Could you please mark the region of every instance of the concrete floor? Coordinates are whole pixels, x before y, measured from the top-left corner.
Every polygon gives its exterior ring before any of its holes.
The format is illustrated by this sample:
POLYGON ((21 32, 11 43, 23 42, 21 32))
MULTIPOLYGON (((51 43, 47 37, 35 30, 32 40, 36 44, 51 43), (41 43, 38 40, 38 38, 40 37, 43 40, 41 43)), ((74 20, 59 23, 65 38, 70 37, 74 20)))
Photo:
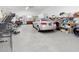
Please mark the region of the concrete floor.
MULTIPOLYGON (((78 51, 79 53, 79 37, 77 37, 73 34, 68 34, 63 32, 57 31, 43 32, 38 32, 37 30, 33 29, 31 25, 23 25, 17 29, 21 31, 21 33, 17 35, 13 35, 13 51, 16 52, 77 52, 78 51)), ((8 42, 2 43, 0 43, 0 51, 11 51, 10 46, 10 42, 8 39, 8 42)))

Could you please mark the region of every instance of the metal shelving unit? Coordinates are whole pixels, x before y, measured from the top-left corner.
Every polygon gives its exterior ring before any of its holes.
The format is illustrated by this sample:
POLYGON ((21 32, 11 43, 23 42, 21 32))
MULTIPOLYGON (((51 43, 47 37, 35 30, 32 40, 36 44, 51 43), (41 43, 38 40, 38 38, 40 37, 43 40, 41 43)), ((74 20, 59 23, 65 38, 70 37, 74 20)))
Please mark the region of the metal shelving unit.
POLYGON ((13 47, 12 43, 13 45, 12 40, 12 31, 13 29, 11 19, 12 21, 12 18, 16 15, 14 13, 10 13, 10 14, 5 16, 5 17, 0 24, 0 42, 7 42, 5 40, 1 40, 1 38, 4 38, 9 37, 10 39, 10 45, 11 51, 13 51, 13 47), (4 35, 5 33, 5 37, 4 35), (7 34, 7 35, 6 36, 6 34, 7 34))

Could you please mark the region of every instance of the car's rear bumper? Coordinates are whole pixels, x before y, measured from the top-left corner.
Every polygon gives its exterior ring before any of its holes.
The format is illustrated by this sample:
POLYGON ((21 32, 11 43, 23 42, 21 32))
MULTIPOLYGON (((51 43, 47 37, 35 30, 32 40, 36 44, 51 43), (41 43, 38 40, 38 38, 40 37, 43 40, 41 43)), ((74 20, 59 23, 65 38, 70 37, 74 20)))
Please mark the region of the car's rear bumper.
POLYGON ((48 26, 42 25, 44 26, 40 26, 40 30, 55 30, 56 28, 56 26, 48 26))

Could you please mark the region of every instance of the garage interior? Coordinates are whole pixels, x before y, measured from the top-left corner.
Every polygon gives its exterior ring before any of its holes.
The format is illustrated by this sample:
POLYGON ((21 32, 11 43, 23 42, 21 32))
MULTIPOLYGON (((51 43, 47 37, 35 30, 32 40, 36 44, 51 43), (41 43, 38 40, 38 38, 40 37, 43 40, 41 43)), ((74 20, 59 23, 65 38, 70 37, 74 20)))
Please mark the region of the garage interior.
MULTIPOLYGON (((73 30, 75 26, 79 25, 78 22, 79 22, 78 20, 79 20, 78 17, 79 19, 79 7, 77 6, 0 6, 0 52, 79 52, 79 27, 76 28, 78 28, 78 32, 74 33, 74 30, 73 30), (52 31, 53 30, 49 30, 38 32, 38 30, 34 28, 33 27, 33 22, 37 20, 39 17, 39 19, 43 18, 47 19, 49 18, 53 21, 59 22, 60 26, 59 24, 59 28, 58 30, 56 29, 52 31), (14 30, 8 30, 9 31, 8 35, 11 34, 11 35, 7 37, 4 35, 6 35, 5 33, 3 34, 4 31, 8 31, 3 29, 5 29, 7 28, 2 29, 3 26, 4 28, 4 25, 1 25, 5 23, 8 24, 8 23, 12 23, 8 25, 10 26, 11 24, 11 27, 9 28, 14 28, 14 30), (68 19, 72 19, 70 24, 69 22, 68 25, 69 23, 69 27, 67 28, 65 28, 66 27, 64 26, 68 24, 66 23, 64 23, 66 24, 62 26, 61 26, 61 21, 62 21, 65 19, 63 18, 68 19), (72 26, 71 22, 72 24, 72 20, 75 18, 77 18, 76 22, 77 20, 77 24, 70 27, 71 24, 72 26), (12 17, 11 19, 8 18, 5 19, 5 16, 7 15, 11 16, 10 15, 14 14, 16 15, 14 17, 10 16, 12 17), (7 22, 6 20, 8 19, 9 19, 7 22), (14 26, 12 26, 13 23, 14 26), (11 22, 9 21, 10 20, 11 20, 11 22), (64 28, 60 28, 62 27, 64 28), (68 30, 65 30, 66 29, 68 30), (4 36, 6 37, 3 37, 4 36)), ((73 24, 75 24, 74 22, 73 24)))

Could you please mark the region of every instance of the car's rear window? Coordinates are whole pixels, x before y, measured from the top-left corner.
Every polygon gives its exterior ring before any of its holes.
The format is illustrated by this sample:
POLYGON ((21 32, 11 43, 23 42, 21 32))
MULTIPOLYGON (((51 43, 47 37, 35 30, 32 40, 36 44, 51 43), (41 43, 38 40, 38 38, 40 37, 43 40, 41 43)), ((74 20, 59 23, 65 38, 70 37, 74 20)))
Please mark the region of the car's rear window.
POLYGON ((44 21, 50 21, 50 19, 46 19, 42 18, 43 19, 36 19, 36 21, 41 21, 39 20, 44 21))
POLYGON ((51 21, 48 19, 40 19, 43 21, 51 21))

